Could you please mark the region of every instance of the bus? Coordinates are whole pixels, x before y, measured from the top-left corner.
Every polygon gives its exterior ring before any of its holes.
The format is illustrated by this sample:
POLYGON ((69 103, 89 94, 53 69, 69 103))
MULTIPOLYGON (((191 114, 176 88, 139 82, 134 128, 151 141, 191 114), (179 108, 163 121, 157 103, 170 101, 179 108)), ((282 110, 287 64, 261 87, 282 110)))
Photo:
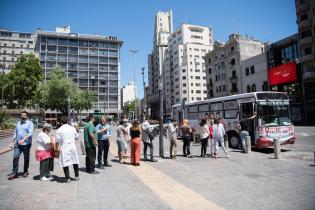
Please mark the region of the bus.
POLYGON ((202 101, 174 105, 172 111, 173 117, 179 121, 183 119, 189 119, 190 125, 195 131, 201 119, 207 116, 211 119, 217 118, 222 122, 228 135, 229 147, 237 149, 241 148, 241 144, 239 132, 239 121, 244 118, 250 117, 256 114, 256 116, 252 122, 250 133, 252 146, 259 148, 269 147, 273 145, 273 139, 279 138, 281 144, 294 144, 295 140, 295 136, 294 127, 291 121, 291 114, 288 94, 277 92, 266 91, 264 92, 254 92, 209 99, 202 101))

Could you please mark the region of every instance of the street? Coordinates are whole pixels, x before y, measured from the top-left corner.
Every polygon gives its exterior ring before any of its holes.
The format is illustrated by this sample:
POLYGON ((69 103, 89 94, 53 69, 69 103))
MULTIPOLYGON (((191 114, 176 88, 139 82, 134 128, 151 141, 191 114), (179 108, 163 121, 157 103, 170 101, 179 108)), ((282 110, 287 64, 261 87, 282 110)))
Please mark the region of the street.
MULTIPOLYGON (((77 146, 80 158, 80 180, 69 183, 64 183, 63 172, 58 163, 58 159, 55 159, 54 179, 49 182, 38 181, 39 163, 35 161, 34 152, 36 147, 35 140, 32 147, 30 169, 30 176, 26 178, 20 178, 10 181, 5 178, 12 168, 12 151, 0 156, 0 195, 2 199, 0 209, 116 209, 263 209, 315 209, 315 170, 313 156, 315 142, 313 128, 296 127, 297 137, 296 145, 288 145, 283 147, 282 158, 278 160, 273 159, 273 153, 258 150, 248 154, 241 153, 237 150, 229 150, 231 159, 221 158, 216 159, 210 158, 200 158, 200 144, 191 144, 192 153, 197 156, 193 158, 186 158, 182 156, 182 142, 178 141, 178 156, 176 160, 158 158, 159 162, 154 163, 141 161, 141 167, 136 167, 126 164, 118 164, 116 155, 117 151, 116 141, 113 139, 110 147, 111 157, 113 167, 100 170, 100 174, 90 175, 85 172, 84 157, 77 146)), ((165 156, 168 157, 169 142, 165 139, 164 146, 165 156)), ((158 155, 158 139, 155 139, 155 155, 158 155)), ((0 146, 6 145, 7 139, 2 139, 0 146)), ((20 169, 22 168, 23 158, 20 158, 20 169)), ((225 157, 221 150, 218 156, 225 157)), ((74 176, 72 168, 69 173, 74 176)), ((113 135, 115 137, 115 127, 113 135)))

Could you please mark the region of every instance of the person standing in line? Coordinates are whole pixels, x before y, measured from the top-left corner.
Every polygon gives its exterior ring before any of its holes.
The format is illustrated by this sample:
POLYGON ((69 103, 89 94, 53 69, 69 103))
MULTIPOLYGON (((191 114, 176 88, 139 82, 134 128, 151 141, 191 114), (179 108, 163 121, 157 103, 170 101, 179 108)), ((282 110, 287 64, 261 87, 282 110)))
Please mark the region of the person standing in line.
POLYGON ((246 141, 247 136, 249 136, 249 132, 251 131, 251 127, 253 124, 253 120, 256 116, 256 114, 255 114, 251 117, 246 117, 249 116, 244 114, 244 118, 243 119, 239 121, 239 126, 241 131, 240 134, 242 146, 242 152, 245 153, 247 148, 246 141))
POLYGON ((181 127, 181 131, 183 142, 183 151, 184 157, 193 157, 191 156, 190 147, 190 142, 191 138, 192 130, 189 125, 189 122, 186 118, 185 120, 184 118, 183 123, 181 127))
POLYGON ((170 142, 170 158, 174 160, 175 158, 176 160, 177 148, 177 126, 176 119, 172 119, 172 121, 168 124, 167 135, 170 142))
POLYGON ((40 180, 43 181, 47 181, 50 176, 50 168, 53 162, 53 154, 51 146, 51 144, 55 144, 55 139, 50 137, 49 134, 52 129, 51 125, 46 123, 43 127, 41 132, 38 134, 37 139, 37 149, 35 153, 36 160, 41 162, 40 163, 40 180))
POLYGON ((26 178, 29 174, 28 170, 29 166, 29 164, 30 150, 32 145, 33 127, 34 127, 32 122, 28 119, 30 114, 26 111, 22 111, 20 114, 20 121, 17 122, 14 132, 13 139, 14 146, 13 153, 13 168, 12 172, 8 176, 8 180, 10 180, 14 179, 18 177, 18 173, 19 159, 21 155, 22 152, 24 156, 24 168, 23 177, 26 178))
POLYGON ((59 145, 60 151, 59 163, 62 168, 63 166, 64 175, 65 173, 66 182, 69 183, 70 179, 69 166, 72 165, 74 170, 75 176, 75 180, 78 181, 79 179, 79 171, 78 167, 79 161, 78 155, 75 143, 75 140, 79 139, 79 135, 76 129, 68 124, 68 118, 67 116, 63 116, 62 118, 61 116, 61 122, 62 126, 56 131, 56 140, 59 145))
POLYGON ((131 123, 128 122, 127 118, 124 118, 123 120, 125 129, 127 130, 127 135, 125 139, 125 148, 124 155, 124 159, 127 159, 128 157, 128 145, 130 145, 130 139, 131 141, 130 133, 131 123))
POLYGON ((127 138, 128 132, 125 126, 124 125, 124 120, 121 120, 117 129, 117 139, 118 155, 119 161, 120 163, 124 163, 123 158, 124 158, 125 146, 125 139, 127 138))
POLYGON ((139 125, 139 121, 138 120, 134 120, 130 129, 131 143, 131 152, 130 150, 131 156, 131 164, 135 166, 140 166, 140 145, 141 141, 140 139, 141 133, 141 129, 139 125))
POLYGON ((98 145, 97 138, 96 130, 94 126, 95 117, 91 114, 88 117, 89 122, 85 124, 84 129, 84 140, 86 152, 86 172, 92 174, 97 174, 100 172, 95 171, 95 167, 96 151, 96 146, 98 145))
POLYGON ((210 149, 210 156, 213 157, 214 155, 216 145, 214 141, 214 131, 213 129, 214 121, 210 121, 209 128, 209 133, 210 149))
POLYGON ((150 150, 150 161, 153 162, 157 162, 154 158, 154 149, 153 140, 150 139, 149 134, 150 133, 152 132, 151 126, 147 119, 145 117, 144 120, 141 126, 142 133, 141 138, 144 144, 143 151, 145 161, 146 160, 148 160, 147 155, 147 149, 149 146, 150 150))
POLYGON ((228 154, 224 144, 224 140, 225 130, 223 124, 217 119, 215 119, 215 122, 213 127, 214 131, 214 137, 215 145, 216 145, 214 149, 214 158, 218 158, 217 157, 218 144, 220 144, 222 148, 226 155, 226 158, 230 158, 229 154, 228 154))
POLYGON ((208 143, 209 135, 210 135, 209 130, 209 128, 207 124, 207 120, 204 118, 203 118, 200 123, 199 126, 199 133, 201 141, 201 153, 200 157, 205 157, 206 155, 208 143))
POLYGON ((102 116, 101 121, 96 127, 96 129, 98 136, 98 153, 97 157, 98 161, 98 168, 104 169, 103 165, 102 164, 102 153, 103 155, 103 159, 104 165, 105 167, 109 167, 113 166, 108 162, 108 156, 111 138, 111 128, 106 119, 105 116, 102 116))

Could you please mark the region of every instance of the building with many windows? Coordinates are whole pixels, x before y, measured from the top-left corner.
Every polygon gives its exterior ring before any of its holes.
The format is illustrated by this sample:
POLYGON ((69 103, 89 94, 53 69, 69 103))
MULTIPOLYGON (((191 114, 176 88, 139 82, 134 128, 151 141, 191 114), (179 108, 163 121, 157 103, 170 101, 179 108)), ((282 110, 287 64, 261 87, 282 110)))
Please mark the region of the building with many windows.
POLYGON ((257 55, 242 61, 241 66, 241 76, 242 80, 241 85, 241 93, 249 92, 262 91, 267 91, 268 89, 268 73, 267 60, 267 56, 266 52, 261 54, 257 55))
POLYGON ((123 42, 117 39, 117 37, 96 35, 86 35, 71 32, 69 25, 65 27, 57 27, 55 32, 39 30, 36 31, 36 42, 35 51, 38 55, 45 72, 45 80, 51 70, 57 66, 61 67, 66 72, 68 77, 72 79, 80 88, 94 91, 97 96, 97 101, 93 106, 93 110, 101 110, 101 113, 117 116, 121 112, 120 93, 120 49, 123 43, 123 42))
POLYGON ((23 54, 35 53, 34 52, 34 45, 35 40, 34 39, 35 35, 33 33, 23 32, 19 32, 11 31, 0 29, 0 64, 2 68, 0 73, 7 73, 9 72, 11 67, 16 63, 19 56, 23 54))
POLYGON ((170 116, 172 112, 172 105, 184 102, 182 101, 189 102, 205 100, 207 98, 206 73, 204 56, 213 49, 213 36, 211 28, 196 25, 186 24, 182 24, 176 31, 169 36, 168 41, 168 48, 165 54, 164 67, 165 76, 164 78, 166 101, 166 116, 170 116))
POLYGON ((315 0, 295 0, 296 8, 299 41, 300 45, 301 53, 301 60, 303 72, 302 79, 303 77, 304 95, 304 108, 306 117, 306 121, 310 123, 315 124, 315 0))
POLYGON ((205 58, 206 64, 206 80, 208 92, 208 98, 211 98, 237 94, 242 92, 242 84, 241 86, 242 76, 241 72, 242 68, 242 61, 243 61, 251 57, 255 56, 264 52, 265 48, 264 44, 260 41, 255 39, 243 36, 236 34, 231 34, 228 41, 224 43, 215 42, 214 46, 214 50, 206 54, 205 58))
MULTIPOLYGON (((153 48, 152 53, 148 55, 148 87, 149 85, 148 93, 148 97, 147 99, 149 108, 151 111, 151 118, 155 119, 159 118, 159 98, 160 90, 164 90, 165 85, 164 82, 164 66, 165 53, 168 47, 168 37, 172 34, 173 30, 173 21, 172 12, 171 10, 167 12, 158 12, 155 17, 154 33, 153 40, 153 48)), ((165 94, 164 95, 164 102, 166 101, 165 94)), ((164 111, 165 109, 165 102, 164 104, 164 111)))

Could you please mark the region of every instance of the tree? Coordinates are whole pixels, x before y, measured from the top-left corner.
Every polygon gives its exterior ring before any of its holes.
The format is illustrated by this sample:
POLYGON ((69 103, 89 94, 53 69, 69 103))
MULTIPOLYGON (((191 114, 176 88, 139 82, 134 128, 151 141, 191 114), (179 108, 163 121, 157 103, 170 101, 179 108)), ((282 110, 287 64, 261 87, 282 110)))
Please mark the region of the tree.
POLYGON ((6 112, 2 111, 0 111, 0 126, 1 130, 4 130, 9 128, 13 128, 14 126, 14 125, 11 121, 10 123, 10 118, 8 114, 6 112))
POLYGON ((6 76, 8 80, 7 86, 5 90, 5 98, 12 108, 21 107, 19 108, 28 107, 33 107, 37 103, 36 93, 39 86, 39 83, 43 80, 44 76, 43 71, 38 58, 36 58, 34 54, 24 54, 26 55, 21 55, 18 59, 17 63, 13 66, 10 72, 6 76))
POLYGON ((65 71, 57 67, 48 75, 48 79, 46 83, 42 83, 39 90, 38 94, 40 99, 40 106, 46 109, 57 110, 62 112, 62 114, 67 115, 68 113, 68 97, 70 97, 70 102, 72 110, 73 109, 79 110, 84 109, 88 109, 92 108, 92 103, 96 100, 95 93, 89 90, 81 90, 71 79, 66 77, 65 71))

